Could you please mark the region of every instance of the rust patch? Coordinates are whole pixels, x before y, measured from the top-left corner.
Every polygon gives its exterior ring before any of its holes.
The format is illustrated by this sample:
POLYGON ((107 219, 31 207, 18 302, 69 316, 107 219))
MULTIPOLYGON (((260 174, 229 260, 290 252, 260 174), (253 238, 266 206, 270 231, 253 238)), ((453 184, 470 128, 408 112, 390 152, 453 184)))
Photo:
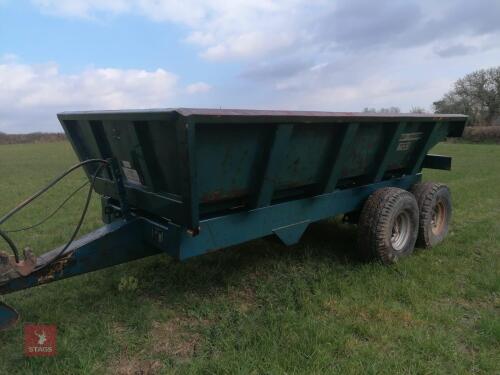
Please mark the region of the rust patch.
POLYGON ((210 192, 206 194, 201 197, 201 202, 204 203, 208 203, 215 202, 223 200, 227 200, 242 197, 248 194, 248 190, 244 189, 236 189, 238 190, 226 191, 216 191, 210 192))
POLYGON ((223 195, 224 194, 220 191, 214 191, 212 192, 211 192, 202 196, 201 201, 204 202, 218 201, 218 200, 222 199, 223 195))
POLYGON ((36 265, 37 259, 33 252, 27 247, 24 251, 24 259, 17 263, 14 256, 10 256, 4 252, 0 252, 0 283, 8 282, 9 280, 18 278, 21 276, 26 276, 31 274, 34 270, 36 265))
POLYGON ((186 233, 187 232, 191 237, 197 236, 200 232, 201 228, 199 227, 192 229, 187 229, 186 233))
POLYGON ((62 274, 65 267, 72 257, 71 253, 59 259, 49 266, 47 268, 44 272, 38 279, 38 284, 44 284, 55 280, 58 275, 62 274))

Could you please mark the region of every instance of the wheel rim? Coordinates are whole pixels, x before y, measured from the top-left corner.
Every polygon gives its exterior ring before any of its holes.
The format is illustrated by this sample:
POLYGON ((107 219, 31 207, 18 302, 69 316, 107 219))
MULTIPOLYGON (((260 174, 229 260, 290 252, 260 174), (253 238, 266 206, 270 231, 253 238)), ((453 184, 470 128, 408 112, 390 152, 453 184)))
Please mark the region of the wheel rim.
POLYGON ((411 223, 409 214, 404 211, 399 214, 394 221, 391 238, 391 244, 395 251, 400 251, 404 248, 407 243, 410 236, 411 230, 411 223))
POLYGON ((431 229, 434 235, 439 235, 442 231, 446 221, 446 211, 444 203, 442 201, 438 201, 440 202, 437 202, 433 209, 431 220, 431 229))

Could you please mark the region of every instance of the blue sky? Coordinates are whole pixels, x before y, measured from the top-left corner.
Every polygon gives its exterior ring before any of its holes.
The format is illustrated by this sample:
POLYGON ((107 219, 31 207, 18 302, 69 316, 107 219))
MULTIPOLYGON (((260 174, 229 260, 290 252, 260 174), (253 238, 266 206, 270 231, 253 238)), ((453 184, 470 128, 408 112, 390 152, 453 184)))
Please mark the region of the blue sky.
POLYGON ((0 132, 60 131, 54 114, 66 110, 143 108, 187 106, 193 107, 259 108, 346 111, 359 111, 366 107, 399 106, 404 112, 415 105, 430 109, 432 103, 448 90, 456 79, 476 69, 500 65, 500 2, 496 0, 393 1, 387 0, 234 0, 230 2, 219 0, 0 0, 0 132))

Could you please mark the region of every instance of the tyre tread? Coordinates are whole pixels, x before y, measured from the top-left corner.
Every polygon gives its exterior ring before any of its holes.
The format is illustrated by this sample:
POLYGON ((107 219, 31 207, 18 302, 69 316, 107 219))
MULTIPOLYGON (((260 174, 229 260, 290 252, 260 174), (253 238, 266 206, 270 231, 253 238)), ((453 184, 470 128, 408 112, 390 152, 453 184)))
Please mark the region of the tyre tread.
POLYGON ((387 231, 391 230, 390 226, 393 209, 397 202, 405 195, 413 197, 408 191, 402 189, 391 187, 379 189, 375 192, 367 199, 361 212, 360 219, 358 225, 358 247, 362 255, 366 258, 370 259, 377 258, 386 264, 391 264, 393 261, 385 243, 386 239, 387 231))
MULTIPOLYGON (((433 182, 422 182, 414 185, 411 190, 415 197, 416 198, 420 213, 419 227, 419 231, 417 239, 417 246, 425 248, 432 248, 432 243, 429 234, 428 227, 432 219, 433 205, 434 201, 440 190, 445 189, 448 191, 448 196, 450 196, 449 188, 444 184, 433 182)), ((451 208, 451 201, 450 203, 450 210, 451 208)), ((449 214, 451 215, 451 210, 449 214)))

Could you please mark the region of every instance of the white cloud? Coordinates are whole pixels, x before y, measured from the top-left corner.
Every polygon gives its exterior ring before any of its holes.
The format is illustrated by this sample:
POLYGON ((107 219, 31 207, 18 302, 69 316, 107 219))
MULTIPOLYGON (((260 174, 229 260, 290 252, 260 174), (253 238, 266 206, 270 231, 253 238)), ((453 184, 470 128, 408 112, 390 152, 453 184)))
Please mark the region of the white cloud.
MULTIPOLYGON (((0 90, 0 127, 13 123, 12 116, 5 116, 1 112, 19 105, 34 109, 26 113, 35 113, 42 105, 59 110, 61 106, 79 108, 110 108, 163 106, 175 96, 176 104, 185 99, 185 104, 221 107, 247 107, 325 110, 360 110, 366 106, 379 107, 400 106, 403 111, 413 106, 428 107, 448 90, 456 79, 474 70, 497 65, 500 58, 500 3, 496 0, 446 0, 438 3, 430 0, 391 1, 387 0, 231 0, 32 0, 43 12, 65 17, 77 17, 106 20, 106 15, 134 14, 158 22, 173 23, 180 26, 183 41, 196 47, 200 57, 213 63, 235 61, 230 67, 242 70, 234 76, 233 69, 220 71, 216 89, 203 82, 196 82, 179 88, 174 75, 161 70, 147 72, 142 70, 88 69, 76 75, 62 75, 54 64, 35 66, 4 62, 9 67, 8 80, 0 90), (209 91, 211 95, 193 95, 209 91), (104 88, 99 82, 107 82, 104 88)), ((204 69, 200 63, 196 69, 204 69)))
POLYGON ((229 38, 223 42, 209 46, 201 55, 209 60, 224 60, 229 57, 252 59, 266 54, 272 51, 291 46, 295 42, 294 37, 286 33, 279 33, 270 38, 267 32, 254 31, 246 33, 240 34, 234 37, 229 38))
POLYGON ((65 0, 32 0, 32 2, 48 13, 65 16, 89 18, 94 13, 103 12, 122 13, 131 10, 131 2, 128 0, 65 0))
MULTIPOLYGON (((314 6, 309 1, 301 0, 142 0, 135 1, 128 0, 31 0, 45 12, 62 16, 90 18, 96 17, 103 13, 119 14, 129 12, 143 15, 155 21, 167 21, 187 26, 189 30, 185 40, 201 48, 201 56, 210 60, 217 60, 247 58, 257 58, 267 53, 289 47, 303 39, 303 30, 299 25, 308 17, 300 9, 314 6)), ((315 4, 326 3, 325 0, 314 0, 315 4)))
POLYGON ((151 71, 129 69, 125 70, 110 68, 89 68, 77 74, 64 74, 60 72, 58 66, 53 63, 38 65, 29 65, 11 58, 0 60, 0 131, 9 132, 25 132, 37 130, 52 131, 59 129, 55 116, 56 113, 65 110, 108 109, 168 107, 175 95, 181 91, 178 85, 178 76, 162 69, 151 71))
POLYGON ((31 0, 45 12, 72 17, 97 17, 104 13, 115 14, 130 13, 142 15, 156 21, 171 22, 182 25, 187 32, 185 40, 200 48, 200 56, 210 60, 241 59, 245 61, 256 60, 285 52, 297 51, 310 54, 322 55, 332 49, 348 50, 387 47, 394 49, 446 41, 460 36, 465 38, 476 35, 498 35, 500 10, 499 0, 476 0, 473 5, 469 0, 448 0, 438 3, 430 0, 398 2, 387 0, 336 0, 136 0, 31 0))
POLYGON ((197 82, 192 84, 191 84, 186 87, 186 91, 188 94, 192 94, 203 93, 210 91, 212 87, 208 84, 204 82, 197 82))
POLYGON ((299 92, 290 94, 289 100, 296 108, 305 110, 312 109, 350 111, 360 111, 365 107, 373 107, 377 108, 395 106, 399 106, 404 113, 414 106, 420 106, 425 108, 431 110, 431 101, 440 97, 445 91, 449 89, 450 81, 446 80, 437 80, 431 83, 420 83, 409 86, 407 82, 403 82, 400 80, 377 76, 372 76, 353 84, 346 84, 321 87, 308 93, 308 95, 303 95, 299 92))

